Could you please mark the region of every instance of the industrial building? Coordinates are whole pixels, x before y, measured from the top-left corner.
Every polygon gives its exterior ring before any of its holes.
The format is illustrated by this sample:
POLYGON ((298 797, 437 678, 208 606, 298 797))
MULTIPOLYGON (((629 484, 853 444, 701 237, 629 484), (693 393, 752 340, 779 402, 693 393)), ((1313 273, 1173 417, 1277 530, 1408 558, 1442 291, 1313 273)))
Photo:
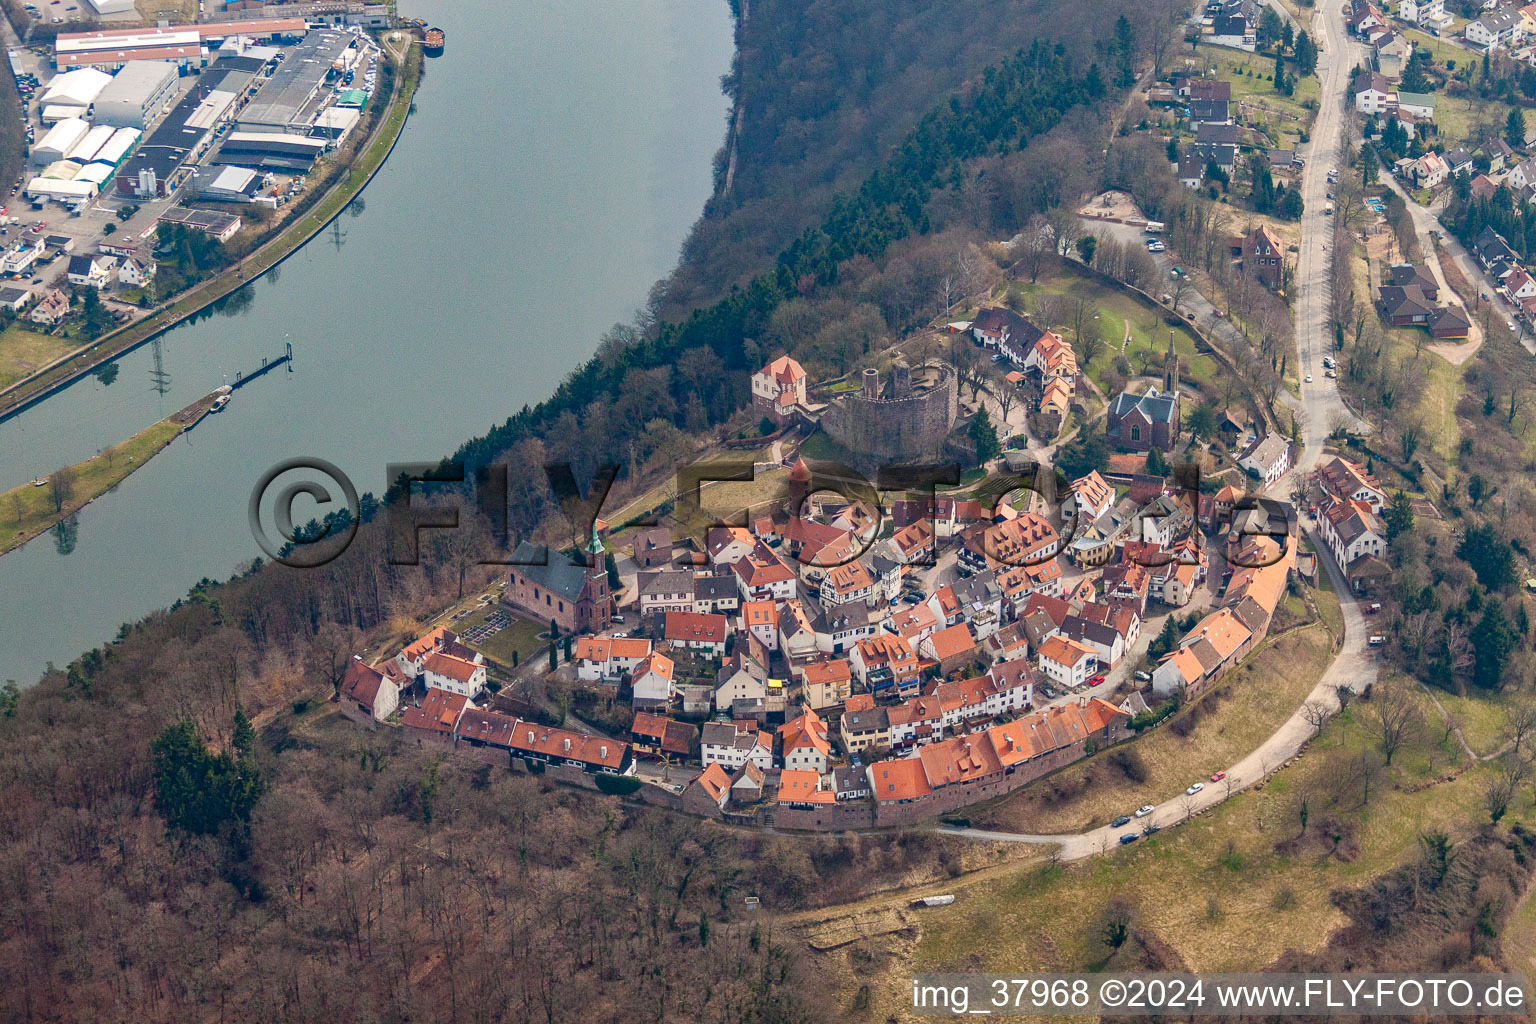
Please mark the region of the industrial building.
POLYGON ((321 89, 333 75, 348 63, 347 58, 358 40, 350 31, 316 29, 308 33, 291 51, 257 93, 238 120, 241 132, 262 132, 307 135, 327 97, 321 89))
POLYGON ((185 176, 185 165, 190 161, 195 162, 208 148, 218 123, 217 116, 229 110, 232 102, 229 94, 207 88, 208 82, 200 81, 179 101, 141 145, 117 176, 115 190, 119 196, 149 199, 168 196, 185 176))
POLYGON ((70 118, 58 121, 31 150, 31 159, 37 166, 45 166, 64 159, 69 151, 90 131, 89 123, 80 118, 70 118))
POLYGON ((112 80, 112 76, 94 68, 81 68, 56 75, 49 83, 39 98, 39 102, 45 105, 53 104, 88 108, 112 80))
POLYGON ((94 103, 94 118, 97 124, 143 129, 171 104, 175 95, 179 78, 174 65, 161 61, 129 61, 96 96, 94 103))
POLYGON ((307 171, 330 144, 327 139, 267 132, 234 131, 228 134, 210 162, 223 165, 230 164, 272 171, 307 171))
POLYGON ((169 209, 159 217, 159 223, 178 223, 201 230, 213 236, 221 243, 227 241, 241 229, 242 218, 212 211, 177 206, 169 209))
POLYGON ((167 27, 115 29, 59 35, 55 41, 54 62, 59 69, 82 67, 114 69, 133 61, 147 60, 164 61, 190 66, 202 66, 208 43, 236 36, 261 41, 298 39, 305 34, 306 26, 302 18, 273 18, 167 27))
POLYGON ((136 13, 136 6, 133 0, 85 0, 85 2, 96 15, 103 16, 127 13, 136 13))
POLYGON ((133 149, 142 134, 137 128, 113 129, 106 125, 87 132, 71 149, 69 157, 52 162, 28 183, 25 191, 30 198, 63 202, 76 202, 90 200, 104 188, 133 149))
POLYGON ((186 186, 188 191, 204 199, 223 202, 254 202, 264 185, 264 176, 246 166, 198 167, 186 186))

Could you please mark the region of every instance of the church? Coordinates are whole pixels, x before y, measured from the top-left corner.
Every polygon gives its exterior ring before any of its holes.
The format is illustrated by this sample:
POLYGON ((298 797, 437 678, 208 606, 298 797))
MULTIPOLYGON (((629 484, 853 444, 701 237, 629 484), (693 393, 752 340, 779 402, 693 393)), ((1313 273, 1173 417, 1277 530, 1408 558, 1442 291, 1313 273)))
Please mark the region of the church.
POLYGON ((606 628, 615 612, 615 601, 610 589, 602 545, 594 531, 586 548, 587 564, 582 565, 559 551, 523 540, 516 549, 503 602, 521 614, 538 622, 554 621, 564 633, 594 633, 606 628))

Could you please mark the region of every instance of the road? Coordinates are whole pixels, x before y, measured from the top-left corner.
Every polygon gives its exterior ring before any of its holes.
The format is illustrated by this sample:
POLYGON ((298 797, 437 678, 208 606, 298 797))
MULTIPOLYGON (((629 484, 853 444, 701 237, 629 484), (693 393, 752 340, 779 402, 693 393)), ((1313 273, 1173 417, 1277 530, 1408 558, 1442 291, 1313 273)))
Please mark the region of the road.
MULTIPOLYGON (((1303 377, 1310 373, 1314 382, 1301 384, 1301 419, 1304 446, 1295 467, 1270 489, 1285 495, 1295 474, 1309 475, 1317 465, 1332 422, 1341 417, 1357 420, 1341 399, 1335 381, 1323 376, 1320 359, 1332 349, 1327 323, 1331 251, 1332 217, 1324 213, 1327 172, 1338 160, 1349 71, 1360 58, 1358 47, 1347 39, 1339 6, 1325 3, 1314 14, 1314 35, 1323 51, 1318 70, 1321 83, 1320 108, 1301 181, 1305 206, 1298 264, 1297 347, 1303 377)), ((1121 836, 1151 826, 1173 826, 1262 781, 1298 753, 1316 732, 1306 713, 1309 702, 1338 709, 1338 687, 1359 691, 1376 679, 1377 665, 1368 648, 1362 610, 1351 595, 1344 574, 1315 535, 1312 543, 1340 600, 1345 632, 1341 648, 1303 704, 1261 744, 1229 769, 1221 782, 1204 781, 1200 792, 1181 795, 1156 806, 1151 814, 1118 829, 1105 826, 1080 833, 1049 835, 1016 834, 974 829, 945 829, 949 833, 982 840, 1059 845, 1062 859, 1080 859, 1115 848, 1121 836)))

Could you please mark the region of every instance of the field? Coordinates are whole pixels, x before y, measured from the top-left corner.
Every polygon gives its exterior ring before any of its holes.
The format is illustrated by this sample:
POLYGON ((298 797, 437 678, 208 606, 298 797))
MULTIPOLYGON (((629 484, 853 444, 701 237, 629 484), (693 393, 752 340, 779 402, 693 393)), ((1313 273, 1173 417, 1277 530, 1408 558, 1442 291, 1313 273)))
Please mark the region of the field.
POLYGON ((168 419, 157 423, 127 440, 71 468, 73 478, 63 505, 62 514, 57 510, 52 487, 24 484, 0 495, 0 553, 10 550, 50 528, 60 520, 111 489, 163 448, 181 432, 182 426, 168 419))
MULTIPOLYGON (((903 931, 876 935, 816 956, 816 967, 835 989, 868 1001, 867 1020, 915 1020, 908 1007, 911 974, 924 971, 1032 972, 1098 969, 1107 955, 1100 924, 1105 906, 1117 899, 1132 908, 1134 927, 1154 938, 1169 969, 1250 971, 1271 963, 1285 950, 1317 951, 1346 920, 1330 898, 1339 889, 1359 887, 1414 856, 1420 834, 1439 829, 1464 839, 1473 823, 1487 820, 1479 800, 1486 766, 1446 775, 1446 758, 1430 740, 1405 748, 1375 780, 1368 797, 1340 769, 1375 745, 1367 711, 1357 702, 1297 759, 1260 789, 1243 793, 1195 819, 1136 845, 1074 863, 1003 867, 944 888, 958 895, 953 906, 915 912, 903 931), (1297 816, 1303 792, 1312 814, 1304 831, 1297 816)), ((1526 909, 1510 923, 1511 953, 1526 956, 1536 947, 1536 915, 1526 909)), ((1529 792, 1524 792, 1502 824, 1530 823, 1533 816, 1529 792)))
POLYGON ((1059 774, 1066 786, 1084 780, 1076 797, 1054 801, 1050 779, 1022 789, 981 814, 971 815, 978 826, 1008 831, 1048 833, 1082 830, 1101 825, 1144 804, 1157 804, 1177 796, 1186 786, 1236 762, 1258 745, 1293 713, 1316 683, 1333 653, 1330 638, 1322 627, 1314 624, 1282 637, 1230 674, 1224 685, 1182 715, 1195 715, 1196 721, 1188 735, 1179 736, 1176 719, 1145 734, 1129 746, 1110 751, 1059 774), (1138 783, 1114 764, 1121 757, 1134 757, 1145 770, 1145 781, 1138 783))
MULTIPOLYGON (((1101 387, 1113 364, 1113 355, 1123 350, 1132 363, 1133 372, 1141 372, 1144 366, 1140 354, 1154 357, 1148 365, 1152 374, 1160 373, 1162 358, 1167 349, 1169 327, 1164 324, 1160 308, 1132 294, 1107 287, 1092 279, 1074 272, 1069 266, 1045 269, 1036 283, 1017 282, 1013 285, 1026 299, 1033 311, 1036 298, 1046 294, 1088 299, 1094 303, 1097 322, 1105 343, 1104 349, 1085 370, 1101 387), (1131 338, 1126 342, 1127 326, 1131 338)), ((1208 386, 1216 369, 1214 361, 1209 355, 1197 355, 1196 340, 1180 326, 1172 329, 1175 348, 1182 358, 1182 372, 1203 387, 1208 386)), ((1062 336, 1072 341, 1070 328, 1066 328, 1062 336)))
POLYGON ((65 338, 56 337, 13 326, 0 333, 0 388, 7 387, 77 347, 78 343, 65 338))

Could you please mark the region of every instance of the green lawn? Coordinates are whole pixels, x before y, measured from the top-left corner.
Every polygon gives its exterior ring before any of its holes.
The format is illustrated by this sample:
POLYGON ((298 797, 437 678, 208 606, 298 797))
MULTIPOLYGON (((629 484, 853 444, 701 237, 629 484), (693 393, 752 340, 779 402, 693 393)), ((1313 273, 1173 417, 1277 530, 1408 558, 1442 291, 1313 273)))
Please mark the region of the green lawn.
MULTIPOLYGON (((548 629, 548 623, 539 623, 514 615, 511 625, 493 634, 479 643, 468 645, 484 654, 487 659, 508 667, 512 666, 516 655, 518 665, 526 662, 530 657, 543 656, 548 642, 538 637, 548 629)), ((488 606, 476 609, 463 618, 448 624, 450 628, 461 635, 475 626, 482 624, 491 613, 497 610, 508 610, 503 606, 494 602, 488 606)))
MULTIPOLYGON (((1032 310, 1036 296, 1047 294, 1090 299, 1095 305, 1104 348, 1085 370, 1101 387, 1125 338, 1126 324, 1130 326, 1131 337, 1124 350, 1132 365, 1133 372, 1141 373, 1143 365, 1140 354, 1155 356, 1149 372, 1158 373, 1167 347, 1170 328, 1163 323, 1161 308, 1131 294, 1112 289, 1074 271, 1070 265, 1044 271, 1037 283, 1017 282, 1015 286, 1028 300, 1032 310)), ((1180 326, 1172 329, 1175 348, 1182 358, 1182 373, 1202 386, 1208 386, 1216 368, 1214 361, 1209 355, 1197 355, 1196 340, 1180 326)), ((1062 329, 1063 337, 1072 342, 1070 326, 1062 329)))
POLYGON ((1447 462, 1454 463, 1460 441, 1460 431, 1455 410, 1463 389, 1463 371, 1466 364, 1456 366, 1428 351, 1427 346, 1432 340, 1426 332, 1408 328, 1396 328, 1387 331, 1392 354, 1399 359, 1413 359, 1415 347, 1422 344, 1425 348, 1417 357, 1425 368, 1425 385, 1418 397, 1417 407, 1426 430, 1426 439, 1447 462))
POLYGON ((77 342, 28 330, 18 326, 13 326, 0 333, 0 388, 7 387, 79 346, 77 342))
POLYGON ((1316 114, 1320 84, 1314 76, 1299 79, 1292 96, 1284 96, 1275 90, 1272 78, 1274 67, 1273 57, 1222 48, 1211 48, 1206 56, 1218 78, 1231 83, 1233 103, 1241 107, 1243 121, 1253 124, 1266 124, 1278 134, 1276 141, 1285 149, 1294 143, 1301 132, 1309 130, 1316 114))
POLYGON ((50 528, 61 519, 112 488, 164 447, 182 431, 181 425, 167 418, 100 454, 69 468, 73 478, 60 513, 57 509, 51 486, 22 485, 0 495, 0 553, 10 550, 50 528))

